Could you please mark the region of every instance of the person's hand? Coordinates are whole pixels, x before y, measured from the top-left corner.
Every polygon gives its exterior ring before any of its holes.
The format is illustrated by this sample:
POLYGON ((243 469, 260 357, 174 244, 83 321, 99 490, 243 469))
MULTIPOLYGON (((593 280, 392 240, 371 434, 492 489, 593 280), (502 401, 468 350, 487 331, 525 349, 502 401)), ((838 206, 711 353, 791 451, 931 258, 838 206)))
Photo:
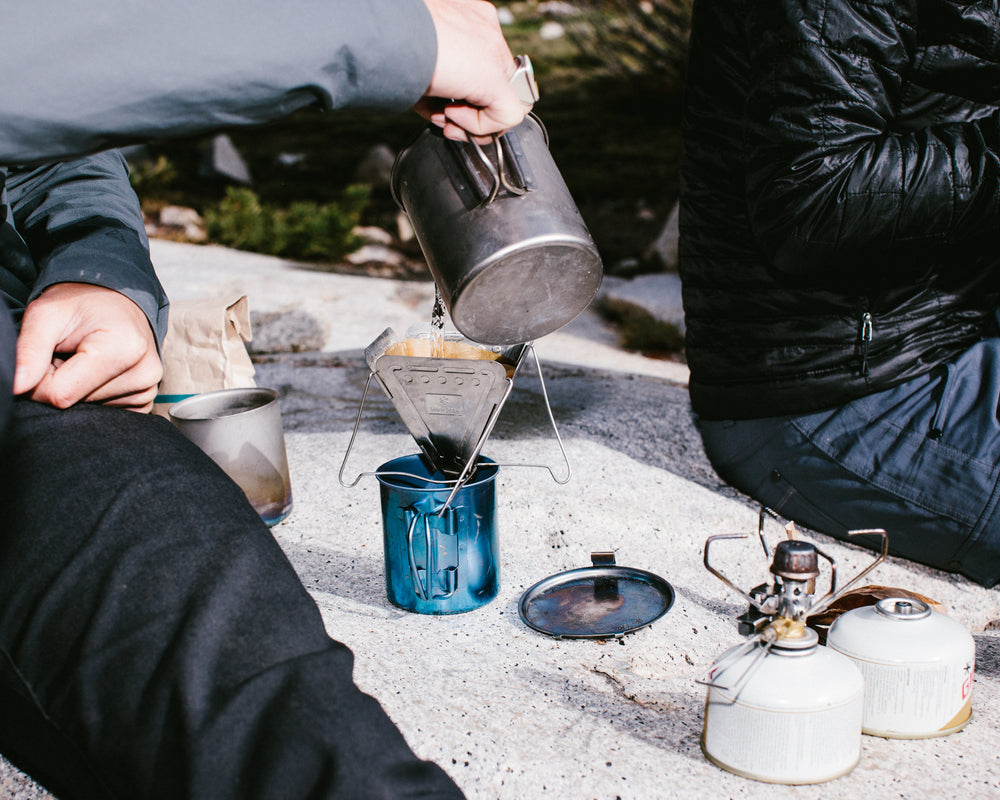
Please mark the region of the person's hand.
POLYGON ((484 0, 425 0, 433 18, 437 35, 437 62, 430 85, 415 110, 443 130, 447 138, 463 141, 467 139, 467 133, 482 137, 502 132, 519 124, 531 108, 521 102, 509 81, 516 68, 513 56, 503 36, 495 6, 484 0))
POLYGON ((61 409, 81 401, 107 404, 144 412, 151 410, 162 372, 154 334, 144 313, 134 302, 118 292, 90 284, 62 283, 49 287, 25 309, 17 345, 14 395, 27 394, 32 399, 61 409))

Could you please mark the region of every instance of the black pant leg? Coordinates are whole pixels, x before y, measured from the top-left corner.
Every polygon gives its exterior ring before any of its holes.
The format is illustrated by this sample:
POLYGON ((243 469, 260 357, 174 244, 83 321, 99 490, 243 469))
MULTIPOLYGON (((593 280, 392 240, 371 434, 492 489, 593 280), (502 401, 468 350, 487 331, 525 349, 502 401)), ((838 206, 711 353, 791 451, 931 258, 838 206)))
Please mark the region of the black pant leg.
POLYGON ((205 798, 351 798, 462 797, 438 766, 417 760, 377 702, 353 686, 351 651, 327 637, 319 612, 271 535, 236 486, 164 419, 85 404, 65 412, 18 400, 0 473, 0 707, 17 710, 0 716, 0 750, 62 798, 205 798))

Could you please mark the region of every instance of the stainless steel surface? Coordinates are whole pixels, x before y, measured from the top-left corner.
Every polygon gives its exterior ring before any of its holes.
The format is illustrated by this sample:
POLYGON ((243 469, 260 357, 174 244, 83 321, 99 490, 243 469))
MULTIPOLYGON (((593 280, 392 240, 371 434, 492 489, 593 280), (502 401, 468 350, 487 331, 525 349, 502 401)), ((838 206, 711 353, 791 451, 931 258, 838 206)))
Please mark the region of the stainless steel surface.
POLYGON ((545 131, 537 117, 529 115, 521 124, 485 147, 446 140, 436 128, 428 127, 397 158, 391 181, 394 197, 408 215, 431 272, 457 329, 474 342, 503 345, 526 343, 558 329, 581 313, 597 293, 602 277, 601 260, 591 236, 548 149, 545 131))
POLYGON ((196 444, 216 462, 242 489, 253 506, 268 525, 273 525, 285 518, 292 509, 292 491, 277 395, 273 390, 262 388, 236 388, 196 395, 176 403, 168 412, 171 420, 185 436, 196 444))
POLYGON ((650 625, 669 611, 675 599, 673 587, 661 577, 644 570, 616 565, 613 553, 601 552, 590 554, 593 566, 561 572, 539 581, 523 593, 519 602, 519 616, 527 626, 538 632, 558 638, 589 639, 618 638, 650 625))
POLYGON ((418 445, 429 466, 447 476, 452 489, 445 508, 470 475, 513 387, 513 381, 528 351, 532 353, 545 406, 565 467, 565 475, 560 478, 549 465, 524 463, 500 464, 506 467, 528 467, 546 469, 557 483, 567 483, 571 476, 571 467, 554 419, 540 364, 533 348, 527 344, 492 348, 502 361, 389 354, 387 350, 414 337, 426 338, 426 334, 411 334, 401 341, 389 327, 365 349, 366 360, 372 370, 366 383, 353 430, 338 476, 341 485, 350 488, 372 472, 362 472, 350 481, 345 478, 347 462, 355 442, 369 389, 374 379, 380 384, 418 445))
POLYGON ((506 399, 512 387, 503 364, 491 361, 383 355, 377 360, 375 374, 417 444, 433 466, 446 474, 460 473, 474 456, 484 432, 506 399))
POLYGON ((509 81, 517 93, 519 98, 524 105, 530 108, 540 99, 539 90, 534 74, 533 66, 530 59, 526 54, 515 55, 516 70, 509 81))

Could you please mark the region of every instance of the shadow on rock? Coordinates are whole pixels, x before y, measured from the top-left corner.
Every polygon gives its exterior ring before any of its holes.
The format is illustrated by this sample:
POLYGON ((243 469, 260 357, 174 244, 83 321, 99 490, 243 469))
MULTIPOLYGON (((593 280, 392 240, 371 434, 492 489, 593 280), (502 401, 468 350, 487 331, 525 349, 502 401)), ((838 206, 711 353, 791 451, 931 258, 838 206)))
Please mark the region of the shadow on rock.
POLYGON ((704 761, 699 744, 702 724, 701 717, 705 697, 698 692, 682 691, 663 691, 647 688, 638 693, 627 687, 612 671, 593 666, 588 669, 556 675, 538 670, 528 670, 525 679, 539 697, 554 698, 568 709, 580 709, 594 720, 594 724, 600 728, 611 727, 622 741, 636 739, 668 752, 681 754, 700 763, 704 761))
MULTIPOLYGON (((687 388, 658 378, 580 368, 545 365, 544 384, 559 433, 564 439, 581 438, 598 442, 625 455, 694 482, 721 495, 750 504, 746 496, 720 481, 707 458, 693 420, 687 388)), ((403 422, 376 379, 365 388, 370 372, 361 351, 284 354, 256 363, 258 384, 278 391, 286 431, 350 432, 354 427, 364 397, 358 435, 406 431, 403 422)), ((491 436, 498 439, 551 438, 553 434, 538 373, 529 359, 521 368, 491 436)))
POLYGON ((346 598, 360 603, 383 605, 390 608, 385 589, 384 566, 381 554, 358 554, 351 552, 326 550, 321 544, 306 545, 281 541, 281 545, 307 590, 322 592, 346 598))
POLYGON ((988 634, 975 634, 974 638, 976 643, 976 663, 975 668, 977 677, 987 677, 995 680, 1000 678, 1000 636, 988 634))

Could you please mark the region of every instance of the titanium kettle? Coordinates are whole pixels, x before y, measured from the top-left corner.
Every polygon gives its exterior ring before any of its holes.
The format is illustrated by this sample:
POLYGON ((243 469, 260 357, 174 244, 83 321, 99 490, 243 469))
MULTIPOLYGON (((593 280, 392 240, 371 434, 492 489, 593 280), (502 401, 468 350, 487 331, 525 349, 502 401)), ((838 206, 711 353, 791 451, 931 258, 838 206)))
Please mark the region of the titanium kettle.
POLYGON ((601 260, 592 238, 549 151, 547 133, 538 117, 530 113, 518 126, 484 144, 447 140, 434 125, 424 130, 397 156, 390 181, 395 202, 405 211, 454 326, 469 339, 487 345, 524 344, 558 329, 579 315, 596 295, 602 276, 601 260))

